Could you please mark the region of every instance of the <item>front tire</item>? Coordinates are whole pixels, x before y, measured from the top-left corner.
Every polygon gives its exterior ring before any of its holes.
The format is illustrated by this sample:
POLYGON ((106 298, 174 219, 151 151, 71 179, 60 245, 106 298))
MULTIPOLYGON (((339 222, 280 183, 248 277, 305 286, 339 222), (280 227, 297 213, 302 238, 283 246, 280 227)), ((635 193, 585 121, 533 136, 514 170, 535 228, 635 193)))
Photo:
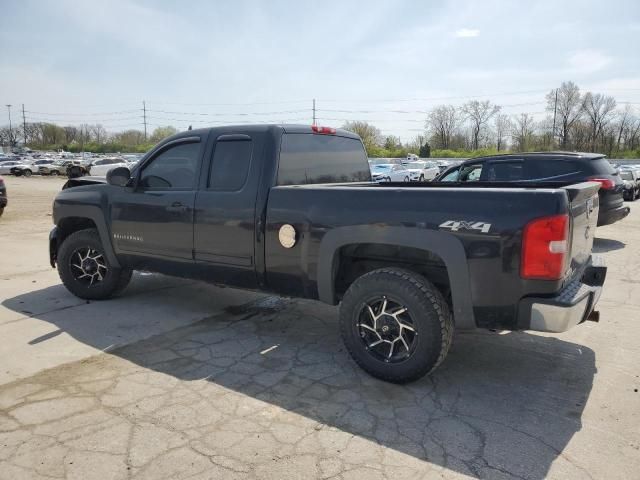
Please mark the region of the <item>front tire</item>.
POLYGON ((409 270, 394 267, 374 270, 358 278, 349 288, 345 294, 340 307, 340 329, 345 346, 356 363, 374 377, 394 383, 404 383, 416 380, 433 371, 445 359, 452 341, 454 326, 449 307, 441 293, 434 285, 422 276, 409 270))
POLYGON ((117 268, 109 263, 98 233, 95 229, 87 229, 72 233, 63 241, 58 250, 57 265, 60 278, 67 289, 77 297, 90 300, 99 300, 111 298, 123 290, 128 284, 132 275, 132 270, 128 269, 117 268))
POLYGON ((419 180, 420 182, 424 182, 425 181, 425 177, 424 174, 421 174, 419 180))
POLYGON ((26 169, 23 171, 23 175, 26 177, 30 177, 32 175, 32 171, 28 169, 26 169))

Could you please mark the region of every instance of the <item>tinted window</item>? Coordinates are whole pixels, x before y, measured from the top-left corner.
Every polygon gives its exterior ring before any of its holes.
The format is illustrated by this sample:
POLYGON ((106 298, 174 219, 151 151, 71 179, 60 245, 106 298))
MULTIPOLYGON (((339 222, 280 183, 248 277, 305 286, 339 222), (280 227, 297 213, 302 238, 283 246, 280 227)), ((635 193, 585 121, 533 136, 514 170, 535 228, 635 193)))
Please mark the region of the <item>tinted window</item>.
POLYGON ((217 190, 232 191, 240 190, 245 183, 248 173, 252 155, 252 141, 248 140, 236 141, 218 141, 215 147, 209 179, 209 188, 217 190))
POLYGON ((578 173, 581 171, 580 165, 573 161, 568 161, 557 159, 541 159, 539 160, 532 160, 531 163, 533 167, 535 177, 541 179, 545 179, 578 173))
POLYGON ((620 173, 620 177, 625 180, 633 180, 633 176, 631 172, 629 171, 621 171, 620 173))
POLYGON ((146 188, 163 189, 186 189, 193 188, 198 164, 198 156, 200 147, 200 143, 187 143, 171 147, 152 159, 151 162, 144 167, 141 174, 141 186, 146 188))
POLYGON ((464 182, 469 181, 479 181, 482 172, 483 164, 473 164, 475 165, 464 166, 461 170, 458 181, 464 182))
POLYGON ((458 181, 460 170, 461 169, 457 168, 456 169, 444 176, 440 181, 449 182, 454 182, 458 181))
POLYGON ((590 166, 594 173, 601 174, 614 175, 616 174, 616 170, 604 157, 588 161, 590 166))
POLYGON ((354 182, 367 181, 371 180, 366 154, 360 141, 356 139, 336 136, 309 134, 285 134, 282 138, 277 185, 354 182))
POLYGON ((523 166, 523 162, 502 162, 490 163, 485 167, 486 171, 486 177, 487 181, 494 181, 498 182, 503 181, 518 181, 524 179, 523 166))

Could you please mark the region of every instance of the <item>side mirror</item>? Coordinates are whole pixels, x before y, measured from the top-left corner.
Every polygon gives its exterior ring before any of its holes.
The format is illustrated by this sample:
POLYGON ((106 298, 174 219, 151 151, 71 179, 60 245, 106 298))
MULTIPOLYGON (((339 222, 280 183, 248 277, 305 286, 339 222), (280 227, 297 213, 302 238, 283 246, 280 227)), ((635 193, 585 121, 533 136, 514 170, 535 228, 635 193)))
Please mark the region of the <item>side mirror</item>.
POLYGON ((111 185, 123 187, 127 185, 131 177, 131 173, 128 167, 117 167, 109 171, 108 170, 106 177, 107 183, 111 185))

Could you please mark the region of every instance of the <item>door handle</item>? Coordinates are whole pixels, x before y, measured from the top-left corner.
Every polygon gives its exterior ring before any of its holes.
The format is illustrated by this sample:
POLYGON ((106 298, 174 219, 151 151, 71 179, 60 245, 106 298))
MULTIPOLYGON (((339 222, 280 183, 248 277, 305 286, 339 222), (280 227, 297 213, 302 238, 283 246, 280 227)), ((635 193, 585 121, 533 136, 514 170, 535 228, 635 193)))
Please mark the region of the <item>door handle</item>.
POLYGON ((175 212, 180 213, 188 211, 189 207, 185 205, 180 202, 173 202, 171 205, 166 207, 166 211, 171 212, 175 212))

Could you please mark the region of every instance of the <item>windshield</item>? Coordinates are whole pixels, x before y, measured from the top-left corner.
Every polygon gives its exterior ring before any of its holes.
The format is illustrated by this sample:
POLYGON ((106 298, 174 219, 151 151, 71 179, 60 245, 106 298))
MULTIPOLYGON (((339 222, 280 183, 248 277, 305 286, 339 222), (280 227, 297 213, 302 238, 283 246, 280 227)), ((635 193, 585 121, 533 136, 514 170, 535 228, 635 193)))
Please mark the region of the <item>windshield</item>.
POLYGON ((406 164, 407 168, 414 169, 421 169, 425 168, 425 163, 423 162, 412 162, 410 163, 406 164))
POLYGON ((377 165, 373 166, 373 170, 388 170, 392 168, 392 165, 386 164, 380 164, 382 165, 377 165))

